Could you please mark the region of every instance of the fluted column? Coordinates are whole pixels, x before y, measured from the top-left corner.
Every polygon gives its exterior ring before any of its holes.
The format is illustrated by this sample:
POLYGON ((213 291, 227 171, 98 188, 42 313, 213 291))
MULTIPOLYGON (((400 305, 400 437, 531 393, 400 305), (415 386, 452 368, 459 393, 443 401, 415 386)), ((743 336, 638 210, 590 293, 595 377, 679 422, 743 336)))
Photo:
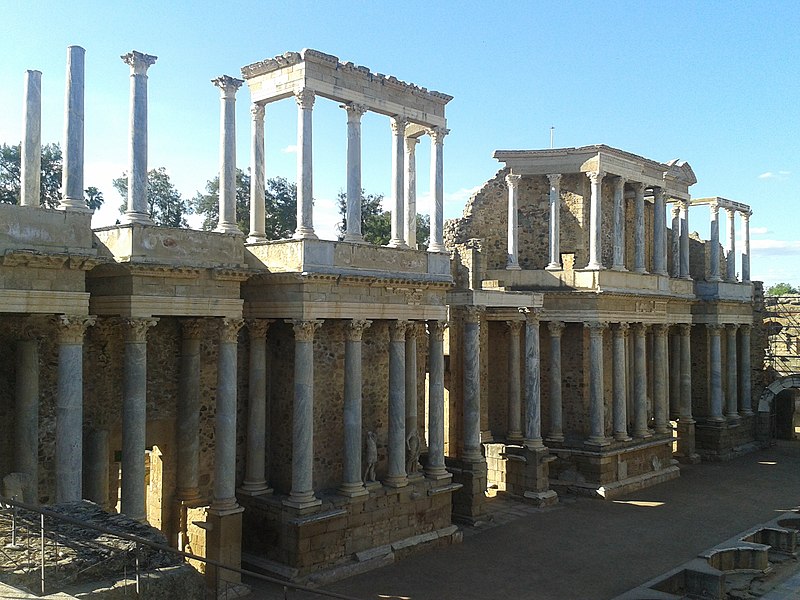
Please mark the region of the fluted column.
POLYGON ((358 243, 363 242, 361 205, 362 183, 361 118, 367 110, 366 106, 355 103, 351 103, 341 106, 347 111, 347 187, 346 210, 346 230, 343 240, 347 242, 358 243))
POLYGON ((469 461, 478 461, 482 460, 480 429, 480 323, 483 306, 466 306, 464 316, 464 343, 463 376, 464 423, 463 458, 469 461))
POLYGON ((684 279, 691 279, 690 272, 690 252, 689 229, 689 202, 684 200, 680 204, 680 277, 684 279))
POLYGON ((241 490, 250 495, 264 494, 271 491, 266 478, 267 387, 266 338, 271 319, 249 319, 247 323, 250 344, 249 351, 247 425, 245 474, 241 490))
POLYGON ((726 327, 726 360, 727 390, 727 403, 726 416, 729 421, 735 422, 739 420, 738 407, 739 398, 737 382, 738 376, 737 343, 737 336, 738 324, 728 324, 726 327))
POLYGON ((592 171, 585 174, 590 178, 591 186, 590 215, 589 256, 589 261, 586 268, 595 270, 603 268, 602 263, 602 182, 605 175, 604 171, 592 171))
POLYGON ((616 441, 627 441, 631 439, 628 435, 627 428, 627 357, 626 344, 628 336, 629 324, 623 322, 613 328, 613 436, 616 441))
POLYGON ((733 283, 737 282, 736 269, 735 227, 735 211, 731 208, 726 208, 727 236, 727 263, 726 280, 733 283))
POLYGON ((719 205, 715 202, 710 203, 710 267, 708 276, 708 280, 712 282, 717 282, 721 281, 720 270, 720 256, 719 219, 719 205))
POLYGON ((678 203, 676 202, 671 205, 671 234, 670 241, 672 264, 670 275, 675 278, 680 277, 680 234, 681 230, 680 225, 680 209, 678 203))
POLYGON ((297 133, 297 225, 293 239, 317 239, 313 226, 313 160, 312 127, 312 112, 315 99, 315 91, 305 88, 295 93, 295 99, 298 106, 297 133))
POLYGON ((635 193, 634 206, 635 210, 634 231, 634 272, 642 274, 646 273, 645 250, 645 213, 644 184, 640 182, 633 183, 635 193))
POLYGON ((549 374, 550 392, 549 396, 550 404, 550 428, 547 437, 548 441, 560 442, 564 440, 563 427, 562 384, 562 371, 561 340, 565 324, 560 321, 549 321, 548 328, 550 339, 550 367, 549 374))
POLYGON ((507 259, 506 270, 521 270, 518 260, 518 189, 521 176, 514 174, 510 174, 505 177, 508 189, 508 219, 507 242, 507 259))
POLYGON ((667 276, 666 261, 666 253, 665 232, 666 228, 665 197, 664 189, 660 187, 654 187, 653 190, 653 263, 653 270, 655 274, 667 276))
POLYGON ((710 412, 708 420, 714 422, 724 422, 724 418, 722 413, 723 407, 722 373, 721 356, 721 345, 720 334, 723 326, 720 324, 710 323, 706 325, 709 337, 709 366, 710 396, 710 412))
POLYGON ((691 324, 679 324, 680 338, 680 387, 679 418, 681 422, 695 423, 692 414, 692 396, 691 373, 692 362, 691 351, 691 324))
POLYGON ((388 454, 388 472, 384 483, 391 487, 404 487, 408 482, 405 466, 405 444, 406 440, 405 411, 406 398, 405 389, 405 345, 406 331, 409 325, 409 321, 395 321, 390 324, 389 361, 389 419, 388 454))
POLYGON ((404 155, 405 151, 404 144, 407 119, 399 115, 391 118, 392 140, 393 151, 392 156, 392 175, 391 196, 393 208, 391 216, 391 238, 388 244, 389 247, 404 248, 408 247, 404 238, 404 213, 405 209, 404 202, 404 155))
POLYGON ((669 363, 668 364, 667 324, 657 324, 652 327, 654 337, 653 366, 654 424, 656 434, 670 433, 669 414, 669 408, 667 394, 667 382, 669 363))
POLYGON ((152 226, 153 222, 149 214, 147 165, 148 161, 148 124, 147 69, 156 62, 157 57, 136 51, 132 51, 120 57, 130 68, 130 101, 128 189, 127 208, 120 222, 152 226))
POLYGON ((85 69, 85 49, 79 46, 68 46, 67 51, 67 63, 65 105, 65 127, 63 153, 62 186, 62 197, 59 204, 59 209, 85 212, 89 210, 84 200, 84 91, 85 69))
POLYGON ((21 142, 20 205, 40 207, 41 188, 41 72, 36 70, 27 70, 25 74, 24 95, 23 137, 21 142))
POLYGON ((83 382, 83 340, 85 329, 95 323, 95 317, 61 315, 57 317, 58 333, 58 355, 55 456, 56 498, 57 503, 82 500, 83 382))
POLYGON ((297 508, 304 508, 318 505, 322 502, 315 497, 313 489, 313 470, 314 448, 313 440, 314 420, 314 364, 313 347, 314 333, 323 323, 318 320, 295 320, 287 321, 293 325, 295 340, 294 393, 292 432, 292 480, 290 496, 283 504, 297 508))
POLYGON ((367 493, 362 480, 362 389, 362 342, 364 330, 372 324, 370 320, 352 320, 346 326, 345 358, 344 401, 343 419, 344 423, 343 471, 343 481, 339 488, 341 494, 351 497, 361 496, 367 493))
POLYGON ((634 336, 634 413, 633 436, 639 438, 644 438, 650 435, 647 425, 648 417, 647 381, 646 324, 636 322, 633 326, 634 336))
POLYGON ((236 207, 236 142, 235 119, 235 94, 244 81, 225 75, 212 80, 213 84, 220 89, 221 99, 220 122, 220 164, 219 187, 219 222, 215 231, 223 233, 243 235, 237 224, 236 207))
POLYGON ((425 476, 431 479, 442 479, 452 477, 445 468, 444 449, 444 348, 443 340, 446 322, 442 321, 428 321, 429 345, 428 359, 429 363, 428 414, 428 459, 425 469, 425 476))
POLYGON ((525 397, 523 434, 525 445, 530 448, 543 448, 541 429, 541 391, 540 368, 540 334, 539 329, 540 323, 537 309, 522 308, 521 312, 525 315, 525 397))
POLYGON ((506 322, 508 329, 509 352, 508 357, 508 384, 507 388, 508 398, 508 427, 507 440, 512 441, 522 441, 521 406, 521 382, 520 371, 521 367, 520 346, 520 335, 522 328, 522 321, 516 320, 506 322))
POLYGON ((751 326, 748 324, 744 324, 739 327, 740 347, 739 353, 740 377, 741 386, 740 389, 740 407, 741 415, 745 416, 749 416, 753 415, 752 404, 752 383, 751 360, 751 326))
POLYGON ((584 326, 589 332, 589 410, 590 434, 587 443, 597 445, 604 445, 610 442, 605 435, 605 418, 603 360, 603 334, 607 326, 605 322, 585 322, 584 326))
POLYGON ((431 138, 431 179, 432 201, 430 219, 430 240, 428 252, 446 252, 447 250, 443 242, 443 141, 449 130, 443 127, 436 127, 428 131, 431 138))
POLYGON ((548 174, 549 188, 549 263, 546 267, 547 270, 560 270, 562 267, 561 263, 560 250, 560 186, 561 174, 548 174))
POLYGON ((404 166, 405 170, 405 214, 404 223, 406 244, 413 249, 417 249, 416 228, 417 230, 416 187, 416 165, 415 150, 419 139, 412 137, 405 137, 405 162, 404 166))
POLYGON ((749 222, 752 211, 745 211, 741 213, 743 233, 743 240, 741 274, 741 279, 742 283, 750 283, 750 231, 749 222))
POLYGON ((202 319, 183 319, 181 323, 181 347, 177 409, 177 498, 182 501, 190 501, 199 498, 200 418, 200 403, 201 399, 200 376, 201 365, 200 346, 204 330, 202 319))
MULTIPOLYGON (((405 340, 405 433, 406 449, 409 449, 408 443, 414 433, 417 437, 418 448, 421 447, 418 428, 418 410, 417 406, 418 398, 417 373, 417 346, 418 324, 412 321, 407 325, 405 340)), ((409 469, 407 460, 407 475, 411 476, 416 471, 409 469)))
POLYGON ((30 478, 21 500, 32 503, 38 502, 39 428, 39 379, 40 375, 39 360, 39 333, 27 326, 24 337, 17 342, 16 355, 15 387, 14 452, 14 471, 27 474, 30 478))
POLYGON ((265 133, 265 106, 257 104, 252 104, 250 109, 251 117, 251 168, 250 191, 250 231, 247 239, 247 243, 253 243, 266 241, 265 224, 265 143, 264 139, 265 133))
POLYGON ((624 177, 617 177, 614 182, 614 216, 613 249, 613 262, 612 269, 622 271, 628 270, 625 267, 625 218, 624 191, 626 180, 624 177))

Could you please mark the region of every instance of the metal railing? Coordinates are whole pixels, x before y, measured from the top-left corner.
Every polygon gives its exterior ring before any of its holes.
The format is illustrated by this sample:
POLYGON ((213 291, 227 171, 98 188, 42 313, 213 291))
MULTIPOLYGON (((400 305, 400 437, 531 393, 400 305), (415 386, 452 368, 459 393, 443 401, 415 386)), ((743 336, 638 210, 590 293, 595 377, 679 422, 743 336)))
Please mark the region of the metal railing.
POLYGON ((334 598, 341 600, 361 600, 354 597, 300 585, 228 565, 218 561, 186 552, 128 533, 79 520, 44 507, 0 496, 0 519, 5 519, 9 528, 9 542, 0 546, 0 553, 7 563, 14 564, 13 577, 0 568, 0 580, 12 585, 22 581, 38 583, 38 592, 42 595, 53 593, 75 583, 79 577, 86 579, 88 572, 123 555, 122 573, 116 573, 116 579, 126 583, 132 579, 136 596, 142 596, 145 590, 144 582, 148 574, 141 560, 142 548, 165 553, 184 560, 194 560, 215 568, 218 578, 210 597, 225 598, 238 596, 237 585, 218 577, 221 570, 231 572, 274 585, 284 599, 299 598, 296 593, 310 594, 314 597, 334 598), (65 573, 58 579, 59 570, 64 570, 59 559, 59 537, 62 547, 75 546, 92 549, 100 557, 97 562, 77 566, 72 573, 65 573), (89 542, 71 539, 56 531, 57 523, 70 525, 132 543, 126 547, 112 547, 96 538, 89 542), (48 559, 48 545, 52 551, 48 559), (129 562, 133 573, 128 573, 129 562))

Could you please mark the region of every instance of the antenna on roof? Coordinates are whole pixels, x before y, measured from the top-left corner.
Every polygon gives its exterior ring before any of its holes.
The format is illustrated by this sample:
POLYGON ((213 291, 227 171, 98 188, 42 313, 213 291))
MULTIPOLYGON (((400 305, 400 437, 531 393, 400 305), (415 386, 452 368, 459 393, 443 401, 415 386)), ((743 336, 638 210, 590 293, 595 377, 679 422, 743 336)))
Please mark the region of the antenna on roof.
POLYGON ((550 147, 551 149, 554 148, 554 128, 552 125, 550 128, 550 147))

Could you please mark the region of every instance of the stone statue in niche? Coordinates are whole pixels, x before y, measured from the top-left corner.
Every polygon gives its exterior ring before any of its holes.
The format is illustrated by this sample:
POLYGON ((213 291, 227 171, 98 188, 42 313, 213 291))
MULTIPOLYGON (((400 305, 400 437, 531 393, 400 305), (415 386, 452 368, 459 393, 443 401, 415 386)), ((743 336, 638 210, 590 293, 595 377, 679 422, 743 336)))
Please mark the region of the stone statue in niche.
POLYGON ((376 434, 372 431, 367 431, 365 447, 366 445, 365 459, 366 467, 364 475, 364 479, 365 483, 376 482, 375 472, 375 468, 377 461, 377 449, 376 434))
POLYGON ((411 431, 406 438, 407 457, 406 462, 406 471, 408 475, 418 472, 420 466, 419 462, 420 450, 420 442, 418 434, 416 431, 411 431))

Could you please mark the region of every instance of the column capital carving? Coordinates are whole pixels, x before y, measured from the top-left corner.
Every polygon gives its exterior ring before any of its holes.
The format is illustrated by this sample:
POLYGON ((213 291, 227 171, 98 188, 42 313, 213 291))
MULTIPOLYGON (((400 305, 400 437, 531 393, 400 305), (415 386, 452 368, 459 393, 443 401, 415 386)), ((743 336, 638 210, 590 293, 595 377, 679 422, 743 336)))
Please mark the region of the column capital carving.
POLYGON ((679 203, 674 203, 670 208, 672 218, 677 220, 680 216, 681 208, 679 203))
POLYGON ((447 128, 441 127, 428 128, 427 132, 431 138, 433 144, 443 144, 445 136, 451 131, 447 128))
POLYGON ((725 327, 733 333, 735 334, 739 327, 740 327, 739 324, 734 323, 730 323, 725 325, 725 327))
POLYGON ((642 182, 636 182, 632 181, 628 183, 633 189, 637 196, 643 196, 645 188, 645 184, 642 182))
POLYGON ((617 176, 614 181, 614 183, 615 187, 622 191, 624 191, 624 187, 627 182, 626 178, 622 176, 617 176))
POLYGON ((257 122, 263 122, 265 115, 265 106, 256 103, 252 103, 250 108, 250 112, 253 120, 257 122))
POLYGON ((739 327, 743 335, 749 335, 751 332, 752 326, 749 324, 740 324, 739 327))
POLYGON ((556 187, 560 185, 560 181, 562 177, 562 174, 558 173, 553 173, 555 174, 548 174, 547 176, 549 183, 551 187, 556 187))
POLYGON ((146 343, 146 338, 148 330, 156 325, 159 319, 157 318, 129 318, 122 321, 125 327, 125 342, 146 343))
POLYGON ((550 321, 546 323, 551 337, 561 337, 565 328, 565 323, 562 321, 550 321))
POLYGON ((96 317, 92 316, 64 315, 56 315, 55 322, 58 328, 58 342, 64 344, 82 344, 85 330, 96 323, 96 317))
POLYGON ((357 103, 349 103, 340 105, 347 113, 347 119, 348 123, 359 123, 362 116, 368 111, 368 107, 365 105, 357 103))
POLYGON ((485 309, 485 306, 475 305, 469 305, 464 307, 464 318, 465 322, 472 323, 479 323, 485 309))
POLYGON ((584 321, 583 324, 585 328, 589 330, 591 336, 596 336, 602 335, 603 331, 608 327, 608 323, 603 321, 584 321))
POLYGON ((412 155, 415 154, 415 150, 416 146, 420 141, 418 137, 410 137, 406 136, 405 139, 405 148, 406 154, 412 155))
POLYGON ((642 322, 638 322, 631 325, 632 329, 636 335, 642 336, 646 334, 648 325, 642 322))
POLYGON ((432 338, 436 339, 441 342, 444 338, 444 331, 449 325, 447 321, 430 320, 432 321, 427 321, 427 325, 428 333, 432 338))
POLYGON ((372 320, 362 320, 354 319, 347 323, 345 328, 346 338, 349 341, 361 341, 363 338, 363 331, 372 325, 372 320))
POLYGON ((509 328, 509 332, 513 335, 519 336, 522 329, 523 321, 519 320, 509 320, 505 322, 509 328))
POLYGON ((710 211, 712 219, 714 219, 718 217, 719 211, 719 204, 716 202, 711 202, 710 204, 709 202, 710 211))
POLYGON ((513 174, 508 174, 505 178, 508 187, 513 189, 517 189, 519 182, 521 178, 521 175, 513 174))
POLYGON ((406 320, 395 320, 390 323, 389 328, 389 337, 391 342, 398 342, 405 341, 406 337, 406 332, 411 328, 411 322, 406 320))
POLYGON ((204 323, 203 319, 181 319, 180 324, 182 337, 185 339, 197 339, 201 338, 204 331, 204 323))
POLYGON ((680 331, 681 335, 689 336, 691 334, 692 324, 690 323, 681 323, 677 325, 680 331))
POLYGON ((664 188, 660 186, 651 186, 652 191, 654 199, 654 201, 657 200, 663 200, 664 198, 664 188))
POLYGON ((302 320, 294 319, 292 320, 285 320, 286 323, 292 324, 296 342, 300 341, 305 342, 313 342, 314 334, 321 326, 323 322, 322 320, 302 320))
POLYGON ((316 93, 309 88, 303 88, 295 93, 295 99, 297 104, 299 108, 308 110, 312 109, 315 101, 316 93))
POLYGON ((746 211, 740 211, 741 219, 746 226, 749 222, 749 220, 753 213, 751 209, 746 211))
POLYGON ((607 173, 599 169, 594 171, 590 171, 586 172, 587 177, 589 178, 592 184, 600 184, 607 173))
POLYGON ((157 57, 152 55, 147 54, 133 50, 119 57, 131 68, 131 75, 146 75, 147 69, 156 62, 157 57))
POLYGON ((728 218, 732 220, 732 219, 736 218, 735 217, 736 210, 733 208, 726 207, 724 209, 728 218))
POLYGON ((211 80, 212 84, 219 88, 221 92, 221 97, 224 99, 230 99, 234 98, 236 93, 244 81, 227 75, 223 75, 211 80))
POLYGON ((223 318, 220 323, 219 332, 220 342, 235 343, 238 341, 238 333, 244 324, 244 320, 240 318, 223 318))
POLYGON ((391 129, 393 134, 397 135, 404 136, 408 120, 405 116, 398 115, 391 117, 390 122, 391 129))
POLYGON ((706 329, 708 330, 709 334, 715 336, 719 336, 724 325, 719 323, 706 323, 706 329))
POLYGON ((661 323, 657 323, 652 325, 652 329, 655 335, 660 336, 666 336, 669 326, 668 324, 661 323))
POLYGON ((517 309, 529 324, 538 324, 540 316, 540 310, 536 308, 530 307, 521 307, 517 309))
POLYGON ((630 326, 630 324, 626 322, 622 322, 617 324, 613 329, 613 332, 616 337, 624 337, 622 338, 628 337, 630 326))
POLYGON ((272 319, 247 319, 246 324, 251 338, 264 338, 266 335, 270 326, 275 321, 272 319))
POLYGON ((37 317, 29 317, 21 320, 21 331, 18 339, 21 341, 33 341, 40 342, 47 334, 49 319, 37 317))

